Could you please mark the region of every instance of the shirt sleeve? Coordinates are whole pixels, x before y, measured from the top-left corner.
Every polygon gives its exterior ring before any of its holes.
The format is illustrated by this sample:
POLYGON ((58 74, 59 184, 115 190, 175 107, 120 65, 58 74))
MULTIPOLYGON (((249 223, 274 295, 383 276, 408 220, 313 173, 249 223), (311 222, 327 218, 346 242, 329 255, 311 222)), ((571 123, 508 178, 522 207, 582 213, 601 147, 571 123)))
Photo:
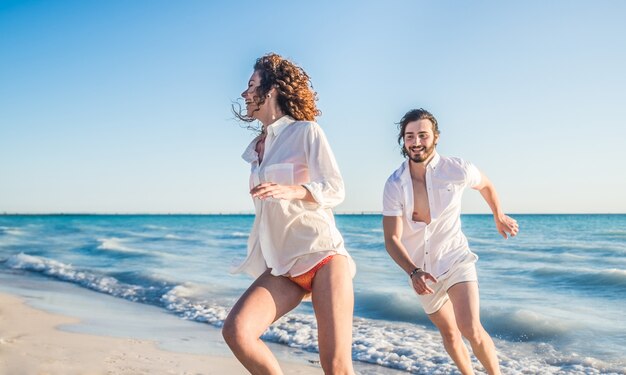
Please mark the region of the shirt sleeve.
POLYGON ((333 153, 322 129, 317 124, 313 124, 307 127, 307 132, 304 139, 310 182, 302 185, 308 190, 319 205, 324 208, 332 208, 343 202, 345 195, 344 183, 333 153))
POLYGON ((383 216, 402 216, 403 212, 402 195, 402 191, 397 183, 389 179, 386 183, 384 188, 383 199, 383 216))
POLYGON ((482 182, 482 175, 478 168, 471 162, 464 161, 465 167, 466 183, 468 187, 472 188, 478 185, 482 182))

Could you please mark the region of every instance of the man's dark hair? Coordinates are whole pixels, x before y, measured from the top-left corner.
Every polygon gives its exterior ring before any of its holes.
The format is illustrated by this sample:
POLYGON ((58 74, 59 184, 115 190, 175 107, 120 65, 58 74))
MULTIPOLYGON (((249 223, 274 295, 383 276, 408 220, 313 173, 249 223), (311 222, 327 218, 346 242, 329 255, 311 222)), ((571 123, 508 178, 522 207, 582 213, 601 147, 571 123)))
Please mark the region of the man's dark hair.
POLYGON ((401 152, 404 157, 407 157, 408 155, 405 149, 403 139, 405 134, 405 130, 408 123, 424 119, 428 119, 432 124, 432 129, 435 136, 439 136, 440 132, 438 128, 438 123, 435 117, 429 112, 421 108, 419 109, 413 109, 407 112, 403 117, 398 124, 399 133, 398 136, 398 143, 401 148, 401 152))

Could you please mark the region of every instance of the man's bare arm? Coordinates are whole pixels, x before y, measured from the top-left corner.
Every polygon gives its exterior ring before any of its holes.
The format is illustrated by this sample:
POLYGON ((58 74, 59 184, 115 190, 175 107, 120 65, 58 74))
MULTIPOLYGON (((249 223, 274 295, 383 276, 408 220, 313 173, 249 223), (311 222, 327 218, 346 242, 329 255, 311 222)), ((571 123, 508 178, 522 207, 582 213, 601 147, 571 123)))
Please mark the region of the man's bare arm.
POLYGON ((426 283, 426 279, 436 282, 436 279, 430 274, 422 270, 412 274, 413 271, 418 268, 409 256, 407 251, 401 241, 402 231, 403 227, 402 218, 398 216, 383 216, 383 226, 386 250, 394 261, 407 273, 411 279, 413 287, 418 294, 430 294, 434 292, 426 283))
POLYGON ((493 184, 485 174, 481 172, 481 183, 473 188, 479 191, 482 196, 489 206, 493 214, 497 230, 506 240, 509 234, 513 238, 519 231, 519 227, 517 221, 507 215, 502 211, 497 192, 493 184))

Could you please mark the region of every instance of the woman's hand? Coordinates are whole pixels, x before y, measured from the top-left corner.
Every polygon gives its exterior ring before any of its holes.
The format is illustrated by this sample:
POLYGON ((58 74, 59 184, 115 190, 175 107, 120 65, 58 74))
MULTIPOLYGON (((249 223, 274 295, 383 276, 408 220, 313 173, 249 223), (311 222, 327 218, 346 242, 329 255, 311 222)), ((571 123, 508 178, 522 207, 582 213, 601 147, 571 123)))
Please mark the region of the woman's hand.
POLYGON ((426 280, 430 280, 435 283, 437 282, 436 278, 429 273, 424 271, 418 271, 411 277, 412 285, 414 289, 419 295, 432 294, 434 291, 426 284, 426 280))
POLYGON ((257 198, 262 200, 270 198, 289 200, 296 200, 294 199, 302 200, 307 196, 308 190, 302 186, 298 185, 282 185, 270 182, 266 182, 255 186, 250 192, 253 198, 257 198))

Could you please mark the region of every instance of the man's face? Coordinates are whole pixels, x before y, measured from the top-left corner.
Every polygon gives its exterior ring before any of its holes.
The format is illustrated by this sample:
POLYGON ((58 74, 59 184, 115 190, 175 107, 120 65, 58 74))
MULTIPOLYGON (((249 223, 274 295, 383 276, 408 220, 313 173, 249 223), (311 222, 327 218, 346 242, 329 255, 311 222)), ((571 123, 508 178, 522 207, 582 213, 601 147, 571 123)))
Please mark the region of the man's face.
POLYGON ((426 119, 419 120, 410 122, 406 125, 404 137, 404 147, 409 157, 413 162, 420 163, 424 162, 430 159, 435 149, 438 138, 433 132, 433 126, 430 120, 426 119))

